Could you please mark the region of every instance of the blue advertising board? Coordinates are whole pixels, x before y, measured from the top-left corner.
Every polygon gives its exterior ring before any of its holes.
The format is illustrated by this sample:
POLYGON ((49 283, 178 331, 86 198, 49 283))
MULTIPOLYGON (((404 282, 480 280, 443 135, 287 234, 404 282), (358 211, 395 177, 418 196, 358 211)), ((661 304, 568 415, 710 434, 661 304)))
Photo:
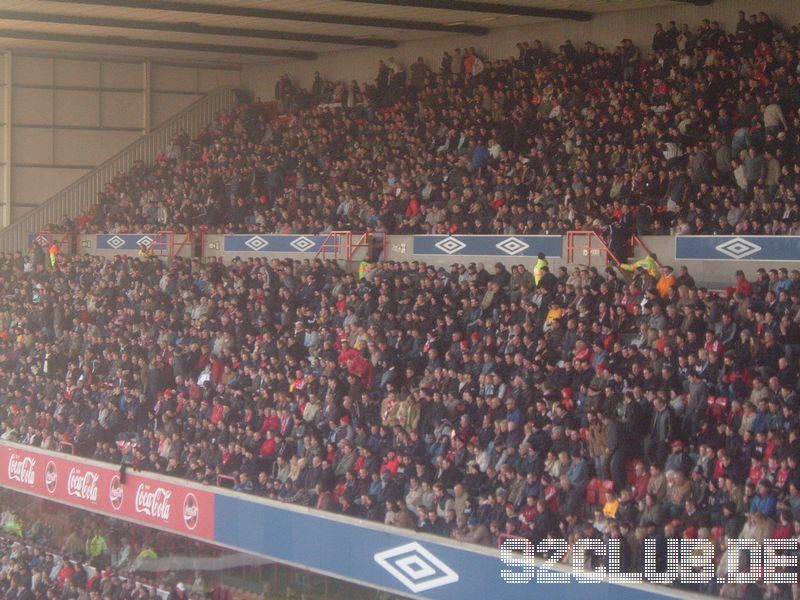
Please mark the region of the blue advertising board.
POLYGON ((542 251, 548 258, 562 258, 562 236, 554 235, 531 236, 525 235, 514 236, 492 235, 466 235, 456 236, 434 235, 415 235, 413 239, 413 253, 420 255, 484 256, 513 257, 535 257, 542 251))
POLYGON ((116 250, 137 251, 145 244, 166 246, 169 242, 169 233, 126 233, 124 234, 100 234, 96 235, 95 248, 99 250, 116 250))
POLYGON ((328 251, 333 251, 339 238, 326 235, 282 235, 236 234, 223 236, 223 251, 228 252, 248 252, 265 253, 269 252, 292 253, 316 253, 322 248, 323 243, 328 251))
POLYGON ((154 473, 129 473, 126 480, 120 479, 117 465, 4 441, 0 442, 0 487, 64 504, 68 506, 214 544, 347 581, 401 595, 436 600, 527 600, 543 593, 559 595, 559 600, 581 600, 590 596, 615 600, 654 599, 666 597, 686 597, 685 590, 671 590, 646 584, 588 583, 567 565, 555 565, 546 570, 542 560, 511 564, 517 557, 509 555, 504 563, 497 548, 472 544, 280 502, 154 473), (71 493, 68 482, 76 468, 94 477, 94 493, 86 496, 71 493), (160 509, 155 512, 145 500, 148 495, 159 498, 160 509), (552 583, 555 574, 561 583, 552 583))
POLYGON ((800 260, 800 236, 726 236, 700 235, 698 236, 676 236, 675 253, 675 259, 694 260, 738 260, 775 261, 795 261, 800 260))
POLYGON ((588 597, 620 600, 653 599, 675 596, 664 588, 644 584, 622 585, 604 582, 594 584, 573 582, 556 584, 528 583, 507 583, 500 574, 504 566, 496 548, 479 547, 380 525, 297 507, 244 497, 231 493, 217 492, 215 502, 215 542, 268 557, 281 562, 394 593, 420 598, 443 600, 528 600, 542 593, 551 594, 561 600, 581 600, 588 597))

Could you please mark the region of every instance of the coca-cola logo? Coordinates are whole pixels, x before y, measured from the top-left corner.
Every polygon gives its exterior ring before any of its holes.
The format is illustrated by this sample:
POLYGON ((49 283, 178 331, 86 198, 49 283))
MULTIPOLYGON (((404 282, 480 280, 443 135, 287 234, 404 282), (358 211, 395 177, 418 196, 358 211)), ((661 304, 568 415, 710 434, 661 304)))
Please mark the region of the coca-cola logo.
POLYGON ((48 461, 46 466, 45 477, 45 482, 46 488, 49 493, 53 494, 56 490, 58 477, 57 472, 57 467, 53 461, 48 461))
POLYGON ((153 491, 148 484, 140 484, 137 489, 135 499, 135 508, 136 512, 145 514, 151 517, 159 519, 168 522, 171 508, 170 501, 172 493, 171 491, 161 487, 156 487, 153 491))
POLYGON ((109 497, 111 505, 115 510, 119 510, 123 501, 123 488, 121 484, 119 476, 116 475, 112 477, 109 490, 109 497))
POLYGON ((190 492, 185 497, 183 508, 183 516, 186 527, 190 530, 194 530, 198 524, 199 516, 199 506, 196 498, 194 494, 190 492))
POLYGON ((23 457, 13 452, 10 456, 8 466, 8 479, 16 481, 22 484, 33 487, 35 483, 35 471, 36 459, 29 457, 23 457))
POLYGON ((96 503, 98 494, 98 488, 99 474, 92 471, 88 471, 82 472, 80 468, 73 467, 70 471, 67 484, 67 491, 68 495, 96 503))

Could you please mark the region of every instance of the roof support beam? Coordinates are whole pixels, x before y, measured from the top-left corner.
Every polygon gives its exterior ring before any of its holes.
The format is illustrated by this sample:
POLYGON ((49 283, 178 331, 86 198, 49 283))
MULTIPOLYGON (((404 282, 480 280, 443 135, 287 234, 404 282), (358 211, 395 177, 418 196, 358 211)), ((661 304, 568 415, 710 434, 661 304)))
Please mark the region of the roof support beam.
POLYGON ((193 23, 162 22, 87 16, 55 14, 8 10, 2 10, 0 14, 0 19, 44 23, 54 23, 74 25, 147 30, 234 37, 245 37, 263 39, 274 39, 295 41, 394 48, 397 44, 394 40, 372 38, 362 39, 345 36, 325 34, 299 33, 249 28, 218 26, 210 26, 193 23))
POLYGON ((488 2, 465 0, 348 0, 348 1, 360 3, 410 7, 425 9, 430 9, 460 11, 520 16, 589 21, 592 17, 592 12, 563 9, 551 9, 505 4, 497 4, 488 2))
POLYGON ((50 42, 59 42, 160 49, 183 50, 197 52, 219 53, 245 55, 291 58, 310 60, 319 56, 314 52, 245 46, 223 45, 142 39, 117 36, 98 36, 71 34, 50 33, 7 29, 0 29, 0 38, 20 39, 50 42))
POLYGON ((189 2, 179 2, 172 0, 48 0, 52 2, 61 2, 73 5, 80 4, 111 6, 119 8, 154 10, 164 10, 182 13, 194 13, 295 21, 379 28, 385 28, 485 35, 489 32, 485 27, 466 25, 454 25, 450 26, 440 23, 399 19, 392 19, 317 13, 309 13, 293 11, 229 5, 189 2))

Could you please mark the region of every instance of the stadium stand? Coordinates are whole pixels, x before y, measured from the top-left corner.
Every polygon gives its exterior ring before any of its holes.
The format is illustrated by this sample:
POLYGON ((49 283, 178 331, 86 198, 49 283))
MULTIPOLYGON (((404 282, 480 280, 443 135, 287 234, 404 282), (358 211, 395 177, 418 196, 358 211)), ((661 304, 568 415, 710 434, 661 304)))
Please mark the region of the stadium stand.
POLYGON ((362 85, 327 82, 318 77, 310 91, 299 90, 283 79, 276 87, 276 98, 289 112, 278 120, 270 119, 272 105, 262 102, 246 103, 232 114, 221 114, 194 141, 180 133, 153 166, 141 164, 106 187, 94 213, 61 223, 62 228, 109 232, 173 230, 177 231, 311 233, 333 230, 383 230, 395 233, 559 233, 586 228, 606 232, 615 255, 623 256, 622 240, 631 234, 797 234, 800 229, 797 195, 800 191, 800 84, 797 69, 798 32, 778 30, 762 12, 754 24, 744 19, 733 33, 724 33, 717 24, 704 21, 696 32, 659 29, 654 37, 653 52, 644 56, 628 40, 612 51, 588 43, 579 51, 568 41, 553 54, 536 42, 519 44, 519 56, 486 63, 470 51, 445 57, 437 74, 418 60, 407 72, 393 62, 381 66, 374 83, 362 85))
MULTIPOLYGON (((378 262, 359 279, 332 261, 238 259, 232 262, 58 255, 52 269, 44 254, 0 256, 2 438, 82 455, 479 544, 494 545, 506 537, 611 537, 624 539, 623 570, 641 572, 645 537, 714 539, 723 562, 726 537, 790 537, 800 532, 800 431, 797 366, 800 347, 800 271, 777 267, 749 281, 741 274, 719 293, 697 287, 690 273, 644 261, 629 265, 630 276, 611 268, 560 269, 453 264, 449 271, 417 263, 378 262)), ((518 58, 490 63, 471 53, 445 55, 440 74, 383 64, 374 86, 363 89, 319 81, 308 94, 281 84, 277 98, 290 112, 273 126, 258 101, 220 117, 196 141, 179 136, 156 165, 142 165, 107 188, 95 213, 64 224, 68 229, 116 231, 150 229, 301 232, 369 228, 391 232, 556 233, 582 228, 603 229, 613 250, 633 233, 798 233, 800 131, 797 30, 779 31, 763 13, 728 34, 707 21, 695 32, 658 29, 647 59, 627 40, 615 51, 564 44, 556 54, 523 42, 518 58)), ((729 595, 732 589, 712 581, 700 591, 729 595)))

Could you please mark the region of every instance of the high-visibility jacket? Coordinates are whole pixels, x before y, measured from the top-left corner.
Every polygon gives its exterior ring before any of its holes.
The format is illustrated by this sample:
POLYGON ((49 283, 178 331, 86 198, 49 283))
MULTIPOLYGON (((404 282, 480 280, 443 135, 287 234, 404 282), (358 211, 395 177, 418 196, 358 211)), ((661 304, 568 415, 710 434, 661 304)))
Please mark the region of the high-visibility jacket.
POLYGON ((86 551, 89 556, 93 558, 99 557, 104 553, 108 551, 108 546, 105 538, 101 535, 98 534, 88 540, 86 544, 86 551))
POLYGON ((372 266, 371 263, 365 260, 361 260, 359 264, 358 271, 358 279, 360 280, 365 278, 367 274, 371 269, 372 266))
POLYGON ((658 275, 658 265, 654 259, 649 256, 630 263, 620 264, 620 269, 631 271, 635 271, 637 268, 642 267, 654 278, 658 275))
POLYGON ((57 257, 60 251, 58 244, 54 242, 49 249, 49 253, 51 265, 53 267, 55 267, 57 261, 57 257))
POLYGON ((546 259, 537 259, 533 272, 535 284, 538 286, 540 280, 543 274, 542 267, 549 267, 548 263, 546 259))

